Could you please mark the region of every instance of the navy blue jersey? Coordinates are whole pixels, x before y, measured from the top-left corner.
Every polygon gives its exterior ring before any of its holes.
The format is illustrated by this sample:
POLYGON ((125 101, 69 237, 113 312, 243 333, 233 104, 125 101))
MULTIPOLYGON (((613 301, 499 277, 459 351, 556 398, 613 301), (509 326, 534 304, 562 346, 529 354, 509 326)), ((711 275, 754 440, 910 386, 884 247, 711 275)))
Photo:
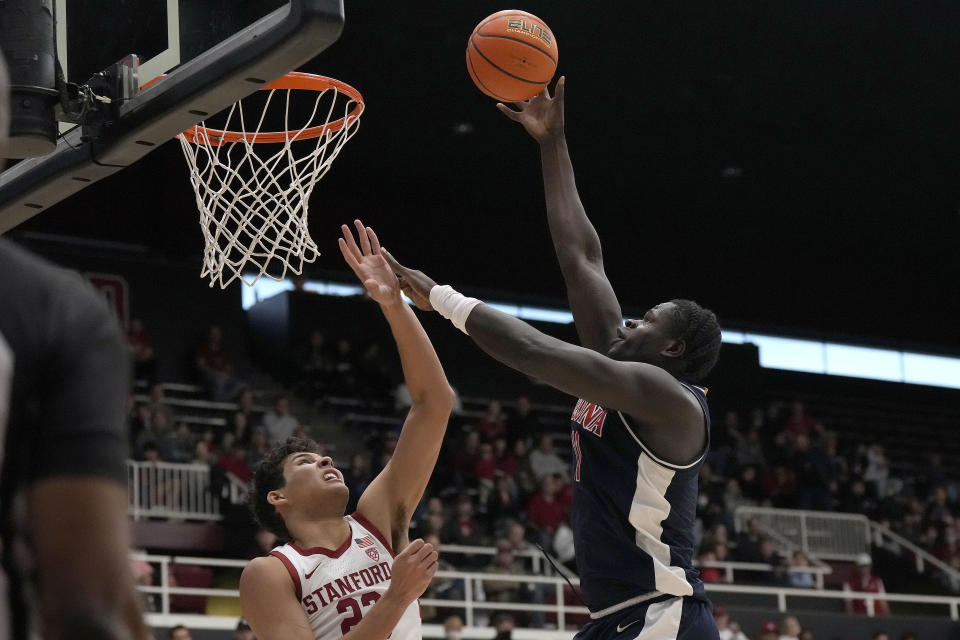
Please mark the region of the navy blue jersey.
POLYGON ((704 389, 684 384, 702 405, 708 443, 697 460, 685 465, 674 465, 660 459, 646 447, 629 417, 583 400, 578 401, 571 418, 572 441, 574 453, 572 527, 583 598, 595 618, 662 594, 681 596, 703 595, 703 584, 692 564, 694 549, 693 533, 698 494, 698 474, 709 445, 709 416, 704 389))

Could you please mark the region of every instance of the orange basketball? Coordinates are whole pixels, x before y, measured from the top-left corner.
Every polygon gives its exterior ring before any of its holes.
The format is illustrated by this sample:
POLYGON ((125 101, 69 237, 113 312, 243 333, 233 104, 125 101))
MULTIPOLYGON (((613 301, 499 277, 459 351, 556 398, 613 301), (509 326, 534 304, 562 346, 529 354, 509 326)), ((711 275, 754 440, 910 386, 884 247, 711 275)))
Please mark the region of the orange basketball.
POLYGON ((557 42, 552 32, 544 22, 532 14, 518 10, 504 10, 490 15, 479 23, 469 38, 466 53, 466 64, 471 78, 482 92, 500 101, 507 102, 518 102, 527 100, 543 90, 555 73, 558 60, 557 42))

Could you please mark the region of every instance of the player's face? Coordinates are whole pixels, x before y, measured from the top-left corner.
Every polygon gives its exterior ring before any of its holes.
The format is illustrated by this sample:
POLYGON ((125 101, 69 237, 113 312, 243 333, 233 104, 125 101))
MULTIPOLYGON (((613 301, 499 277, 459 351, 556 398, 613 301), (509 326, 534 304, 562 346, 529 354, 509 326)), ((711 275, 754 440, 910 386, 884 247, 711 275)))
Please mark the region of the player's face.
POLYGON ((668 302, 649 309, 640 319, 629 319, 617 330, 617 336, 611 343, 607 355, 615 360, 645 362, 658 365, 662 360, 662 352, 670 347, 675 341, 673 337, 672 315, 675 304, 668 302))
POLYGON ((285 481, 284 494, 293 508, 321 512, 316 515, 343 515, 349 495, 349 491, 344 482, 342 473, 334 467, 331 457, 309 452, 301 452, 289 455, 284 463, 284 475, 285 481))

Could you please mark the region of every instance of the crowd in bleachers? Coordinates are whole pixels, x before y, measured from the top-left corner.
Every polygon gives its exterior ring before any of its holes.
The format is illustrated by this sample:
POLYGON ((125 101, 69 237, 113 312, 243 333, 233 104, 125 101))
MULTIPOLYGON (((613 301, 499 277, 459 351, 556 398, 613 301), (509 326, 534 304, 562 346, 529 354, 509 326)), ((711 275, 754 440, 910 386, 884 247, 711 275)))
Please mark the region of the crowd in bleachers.
MULTIPOLYGON (((960 528, 957 487, 934 454, 922 474, 893 473, 881 442, 849 441, 808 411, 802 402, 772 402, 764 407, 743 406, 714 416, 711 451, 701 472, 697 554, 706 582, 726 581, 724 572, 708 565, 729 560, 769 564, 771 569, 738 575, 738 581, 806 588, 814 587, 813 574, 787 571, 788 567, 811 566, 811 559, 797 550, 783 556, 757 519, 735 534, 734 511, 747 505, 863 513, 960 570, 960 528)), ((271 445, 295 434, 323 439, 300 422, 290 409, 290 396, 336 411, 332 398, 353 399, 339 415, 363 425, 363 448, 345 462, 337 460, 351 491, 351 505, 392 455, 409 399, 376 342, 357 346, 345 339, 330 340, 318 330, 290 354, 291 371, 283 380, 289 392, 264 398, 237 376, 223 349, 223 334, 214 326, 193 357, 197 377, 212 402, 225 402, 218 418, 204 425, 182 420, 171 409, 162 384, 149 385, 148 398, 129 403, 133 459, 204 464, 222 476, 248 482, 259 459, 271 445)), ((562 409, 534 405, 521 396, 505 403, 491 398, 481 411, 465 411, 459 401, 428 492, 414 515, 411 534, 445 545, 483 545, 497 548, 494 556, 462 554, 444 556, 445 567, 513 574, 524 566, 516 554, 541 546, 569 570, 576 570, 568 519, 571 500, 568 433, 562 409)), ((152 381, 157 359, 142 323, 133 322, 129 338, 131 356, 139 379, 152 381)), ((531 585, 507 581, 486 584, 486 599, 516 602, 544 602, 549 596, 531 585)), ((437 581, 430 590, 439 597, 462 597, 462 586, 455 581, 437 581)), ((257 539, 252 551, 268 549, 275 540, 257 539)), ((868 567, 861 577, 864 591, 875 576, 868 567)), ((855 575, 848 586, 858 591, 855 575)))

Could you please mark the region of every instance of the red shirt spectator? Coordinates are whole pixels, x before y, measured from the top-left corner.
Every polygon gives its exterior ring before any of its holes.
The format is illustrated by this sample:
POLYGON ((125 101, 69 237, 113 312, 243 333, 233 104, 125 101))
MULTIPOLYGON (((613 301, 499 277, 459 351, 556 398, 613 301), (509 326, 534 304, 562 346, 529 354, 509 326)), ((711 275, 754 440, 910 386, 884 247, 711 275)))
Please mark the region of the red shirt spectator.
MULTIPOLYGON (((872 573, 872 563, 869 554, 861 554, 857 559, 857 573, 844 583, 844 590, 865 593, 884 594, 885 590, 882 580, 872 573)), ((867 601, 863 599, 846 600, 847 613, 866 615, 868 611, 867 601)), ((889 607, 885 600, 879 599, 873 599, 873 606, 874 616, 884 616, 889 614, 889 607)))
POLYGON ((246 460, 247 456, 247 452, 242 446, 236 445, 231 449, 230 454, 222 457, 217 466, 224 471, 232 474, 245 483, 250 482, 252 474, 246 460))
POLYGON ((804 404, 799 401, 795 401, 792 406, 791 414, 785 424, 785 428, 791 436, 800 435, 805 435, 809 437, 813 432, 820 430, 820 422, 806 414, 804 404))
POLYGON ((562 481, 549 474, 542 479, 540 492, 531 497, 527 507, 527 520, 544 531, 552 534, 567 517, 567 507, 562 500, 559 494, 559 486, 562 481))
POLYGON ((484 442, 491 442, 495 440, 506 436, 507 428, 506 416, 499 401, 494 400, 489 403, 485 416, 478 422, 477 429, 484 442))
POLYGON ((474 465, 474 475, 479 480, 487 480, 493 483, 498 469, 497 461, 494 456, 493 451, 493 446, 488 443, 483 443, 479 449, 480 455, 474 465))
POLYGON ((507 441, 501 438, 494 441, 494 457, 496 461, 496 468, 508 477, 515 477, 517 470, 517 461, 513 454, 508 449, 507 441))

